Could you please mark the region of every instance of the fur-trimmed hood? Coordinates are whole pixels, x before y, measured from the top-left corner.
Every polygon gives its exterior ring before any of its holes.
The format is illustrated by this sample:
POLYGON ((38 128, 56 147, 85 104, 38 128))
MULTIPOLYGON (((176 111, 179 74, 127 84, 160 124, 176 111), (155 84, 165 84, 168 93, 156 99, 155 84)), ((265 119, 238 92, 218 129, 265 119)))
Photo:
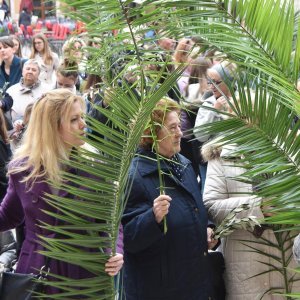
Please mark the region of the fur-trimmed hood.
POLYGON ((210 160, 216 159, 220 158, 222 150, 222 146, 220 143, 216 143, 208 142, 202 146, 201 152, 203 160, 206 162, 210 160))
POLYGON ((237 158, 237 155, 233 152, 235 152, 236 146, 234 145, 222 145, 222 144, 218 138, 214 139, 215 140, 210 141, 202 146, 201 152, 203 160, 203 161, 207 162, 214 159, 225 158, 237 158))

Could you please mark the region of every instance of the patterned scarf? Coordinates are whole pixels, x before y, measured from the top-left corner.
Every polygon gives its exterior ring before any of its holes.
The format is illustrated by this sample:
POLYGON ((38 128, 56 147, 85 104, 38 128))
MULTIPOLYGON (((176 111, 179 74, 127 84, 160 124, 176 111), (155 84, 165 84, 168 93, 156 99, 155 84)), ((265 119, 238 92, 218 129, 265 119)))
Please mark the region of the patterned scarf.
POLYGON ((174 156, 170 158, 167 162, 170 168, 173 175, 177 177, 180 181, 182 181, 182 177, 184 169, 184 167, 181 163, 179 159, 178 155, 174 155, 174 156))

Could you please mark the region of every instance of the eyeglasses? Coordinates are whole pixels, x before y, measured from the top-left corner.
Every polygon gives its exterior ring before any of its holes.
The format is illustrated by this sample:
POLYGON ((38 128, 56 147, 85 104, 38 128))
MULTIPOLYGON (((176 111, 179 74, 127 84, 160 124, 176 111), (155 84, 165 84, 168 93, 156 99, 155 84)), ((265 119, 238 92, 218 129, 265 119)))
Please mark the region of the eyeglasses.
POLYGON ((222 83, 223 81, 222 80, 218 81, 208 79, 207 82, 208 85, 218 85, 222 83))

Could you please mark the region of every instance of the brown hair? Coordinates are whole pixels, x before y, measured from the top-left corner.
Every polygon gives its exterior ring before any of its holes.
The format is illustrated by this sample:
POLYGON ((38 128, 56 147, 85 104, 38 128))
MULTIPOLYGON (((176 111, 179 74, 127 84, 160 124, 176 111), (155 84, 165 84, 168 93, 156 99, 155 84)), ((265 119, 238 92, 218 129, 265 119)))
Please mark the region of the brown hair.
POLYGON ((85 90, 89 90, 92 86, 92 88, 96 88, 97 86, 98 85, 103 82, 102 77, 97 74, 88 74, 87 81, 86 80, 85 90))
POLYGON ((8 47, 13 48, 14 46, 14 45, 12 37, 8 36, 3 36, 1 37, 0 38, 0 43, 8 47))
POLYGON ((23 118, 23 124, 26 125, 28 124, 31 114, 33 108, 33 104, 35 103, 31 103, 26 106, 23 118))
POLYGON ((15 54, 17 56, 20 58, 22 58, 23 57, 22 52, 22 46, 20 38, 16 35, 12 35, 10 36, 14 42, 14 40, 18 41, 19 45, 19 46, 15 54))
POLYGON ((47 39, 44 34, 40 34, 33 35, 32 44, 30 59, 35 58, 35 55, 38 53, 35 47, 35 40, 38 39, 42 40, 44 44, 44 47, 42 55, 43 55, 43 60, 46 65, 51 65, 53 61, 53 59, 52 52, 47 39))
POLYGON ((2 109, 0 109, 0 135, 2 139, 5 142, 3 143, 8 143, 8 136, 7 132, 6 123, 2 109))
POLYGON ((69 60, 68 58, 64 58, 63 62, 60 64, 56 72, 64 77, 68 77, 66 78, 72 77, 76 80, 77 79, 79 75, 78 64, 73 60, 69 60))
POLYGON ((167 114, 174 111, 180 114, 180 109, 181 111, 179 104, 175 101, 169 98, 165 97, 158 101, 150 116, 150 119, 146 128, 144 131, 142 138, 139 145, 142 148, 146 150, 150 150, 151 149, 153 144, 153 140, 152 136, 155 135, 156 137, 158 133, 165 121, 167 114))
MULTIPOLYGON (((200 81, 205 78, 206 81, 206 73, 209 68, 213 66, 212 65, 211 61, 207 58, 203 57, 199 57, 199 58, 192 60, 190 66, 191 64, 191 70, 190 75, 188 80, 188 84, 186 85, 185 92, 186 97, 190 96, 189 95, 189 85, 191 84, 200 83, 200 81)), ((199 90, 198 93, 200 93, 200 89, 199 90)), ((201 83, 200 86, 201 89, 201 83)))

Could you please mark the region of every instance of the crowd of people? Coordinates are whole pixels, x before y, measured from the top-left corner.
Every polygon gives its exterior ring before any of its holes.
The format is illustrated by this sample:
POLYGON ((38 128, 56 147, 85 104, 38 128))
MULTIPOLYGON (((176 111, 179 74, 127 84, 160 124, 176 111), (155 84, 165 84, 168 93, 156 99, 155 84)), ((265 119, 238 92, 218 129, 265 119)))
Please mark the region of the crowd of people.
MULTIPOLYGON (((158 40, 156 46, 172 63, 172 68, 185 67, 175 86, 158 102, 146 124, 154 124, 152 128, 146 127, 137 152, 131 164, 129 175, 132 185, 122 220, 123 233, 119 237, 123 246, 106 262, 106 272, 113 277, 122 269, 124 280, 124 289, 127 300, 148 299, 169 300, 246 299, 273 299, 272 291, 282 292, 283 283, 281 277, 269 271, 271 263, 256 252, 250 254, 245 242, 258 242, 261 251, 271 251, 262 241, 266 239, 274 242, 273 228, 267 228, 258 235, 248 229, 238 229, 229 237, 220 241, 213 238, 213 231, 233 209, 247 203, 251 208, 240 215, 256 216, 260 220, 264 220, 263 200, 253 195, 246 195, 253 190, 251 185, 238 182, 233 178, 245 172, 239 163, 240 157, 233 157, 230 148, 220 148, 215 137, 206 134, 197 127, 224 119, 222 112, 231 112, 229 103, 237 78, 237 66, 226 59, 226 55, 200 51, 199 42, 196 38, 187 37, 178 41, 166 37, 158 40), (209 252, 217 249, 223 254, 225 261, 224 279, 226 290, 221 296, 217 294, 209 258, 209 252), (160 193, 158 162, 164 175, 164 193, 160 193), (164 219, 168 218, 168 229, 166 234, 164 227, 164 219)), ((87 74, 83 50, 86 42, 76 37, 70 38, 63 47, 63 57, 59 57, 51 49, 45 35, 39 34, 33 37, 31 55, 27 58, 22 57, 21 44, 15 37, 6 36, 0 38, 0 86, 2 93, 0 104, 1 201, 0 212, 0 242, 4 241, 8 260, 0 260, 3 268, 10 269, 16 263, 16 273, 37 273, 44 263, 44 257, 37 252, 41 247, 38 236, 50 236, 48 232, 39 227, 36 220, 55 225, 58 220, 42 212, 54 209, 44 201, 38 201, 46 194, 62 195, 64 191, 54 189, 43 180, 60 181, 61 159, 69 159, 71 148, 83 146, 83 140, 79 138, 88 130, 83 116, 84 112, 104 122, 105 118, 92 104, 109 109, 101 83, 102 78, 94 74, 87 74), (17 244, 11 230, 16 228, 17 244)), ((51 259, 51 272, 74 279, 88 278, 93 275, 80 267, 51 259)), ((138 79, 126 73, 125 78, 129 84, 138 79)), ((299 291, 300 285, 294 282, 293 291, 299 291)), ((138 85, 134 85, 134 94, 139 96, 138 85)), ((50 288, 47 293, 58 293, 56 289, 50 288)), ((291 260, 290 267, 295 266, 291 260)))

